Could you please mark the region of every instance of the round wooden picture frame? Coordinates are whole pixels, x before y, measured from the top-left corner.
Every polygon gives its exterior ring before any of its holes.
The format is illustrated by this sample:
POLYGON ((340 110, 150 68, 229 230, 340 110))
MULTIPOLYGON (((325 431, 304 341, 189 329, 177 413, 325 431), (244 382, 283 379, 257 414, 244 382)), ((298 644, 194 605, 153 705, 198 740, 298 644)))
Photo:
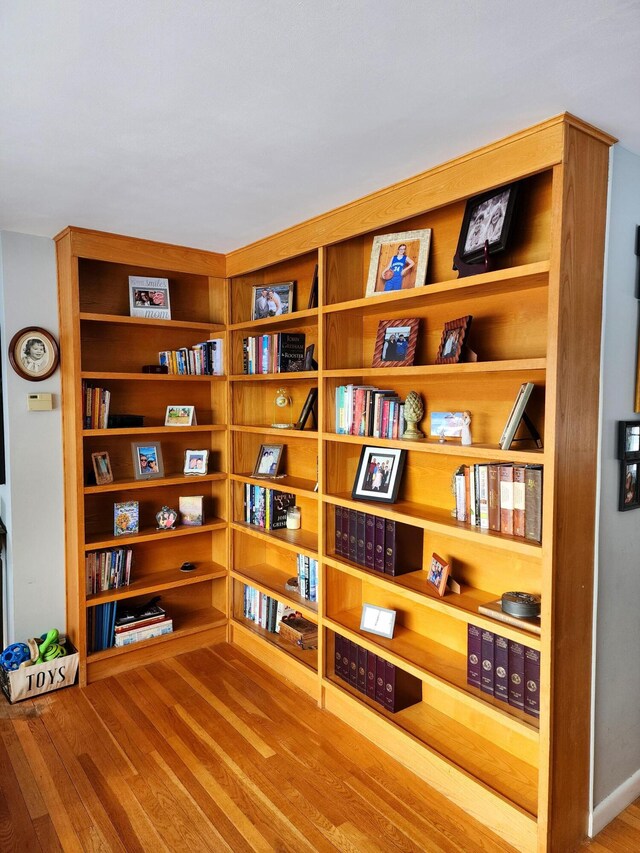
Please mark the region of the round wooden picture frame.
POLYGON ((41 381, 52 375, 57 368, 59 361, 59 349, 56 341, 51 334, 41 327, 26 327, 15 333, 10 342, 8 354, 11 365, 15 372, 21 377, 29 381, 41 381), (38 349, 33 352, 34 345, 38 349))

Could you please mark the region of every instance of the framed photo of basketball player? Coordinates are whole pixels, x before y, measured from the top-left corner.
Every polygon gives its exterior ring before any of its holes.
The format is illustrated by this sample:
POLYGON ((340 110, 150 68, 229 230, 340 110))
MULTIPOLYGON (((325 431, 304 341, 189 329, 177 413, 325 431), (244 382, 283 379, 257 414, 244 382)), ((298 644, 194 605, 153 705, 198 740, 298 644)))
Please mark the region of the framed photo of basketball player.
POLYGON ((366 290, 366 297, 385 293, 391 293, 425 286, 431 236, 431 228, 378 236, 374 236, 366 290))

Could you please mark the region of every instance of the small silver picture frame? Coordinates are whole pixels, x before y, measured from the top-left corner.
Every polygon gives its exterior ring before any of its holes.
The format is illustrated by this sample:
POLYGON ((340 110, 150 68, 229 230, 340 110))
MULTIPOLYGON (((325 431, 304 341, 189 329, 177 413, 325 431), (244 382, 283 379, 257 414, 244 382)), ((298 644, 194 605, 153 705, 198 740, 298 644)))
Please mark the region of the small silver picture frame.
POLYGON ((396 616, 396 611, 369 604, 363 604, 362 609, 360 628, 363 631, 391 639, 393 638, 396 616))

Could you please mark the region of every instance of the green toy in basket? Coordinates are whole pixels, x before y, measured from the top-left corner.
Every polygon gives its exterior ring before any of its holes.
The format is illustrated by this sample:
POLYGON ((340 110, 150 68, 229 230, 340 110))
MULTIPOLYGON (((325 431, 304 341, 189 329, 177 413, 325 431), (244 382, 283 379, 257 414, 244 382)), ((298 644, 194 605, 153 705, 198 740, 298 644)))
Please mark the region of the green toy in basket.
POLYGON ((35 663, 38 664, 51 661, 59 657, 65 656, 67 652, 64 644, 67 638, 63 637, 61 638, 57 629, 52 629, 46 634, 41 635, 40 640, 42 641, 38 646, 38 654, 35 663))

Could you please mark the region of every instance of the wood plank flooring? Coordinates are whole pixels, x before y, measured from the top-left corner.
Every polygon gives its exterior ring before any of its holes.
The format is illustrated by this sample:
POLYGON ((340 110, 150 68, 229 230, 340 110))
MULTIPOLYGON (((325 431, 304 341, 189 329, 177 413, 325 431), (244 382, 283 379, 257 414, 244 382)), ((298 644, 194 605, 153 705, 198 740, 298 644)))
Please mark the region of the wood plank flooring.
MULTIPOLYGON (((234 647, 223 644, 151 665, 93 684, 85 689, 71 688, 10 707, 0 695, 0 852, 9 851, 173 851, 349 851, 402 851, 510 853, 510 847, 339 720, 320 711, 306 695, 278 679, 234 647)), ((596 853, 619 853, 640 849, 640 805, 635 803, 585 848, 596 853)))

